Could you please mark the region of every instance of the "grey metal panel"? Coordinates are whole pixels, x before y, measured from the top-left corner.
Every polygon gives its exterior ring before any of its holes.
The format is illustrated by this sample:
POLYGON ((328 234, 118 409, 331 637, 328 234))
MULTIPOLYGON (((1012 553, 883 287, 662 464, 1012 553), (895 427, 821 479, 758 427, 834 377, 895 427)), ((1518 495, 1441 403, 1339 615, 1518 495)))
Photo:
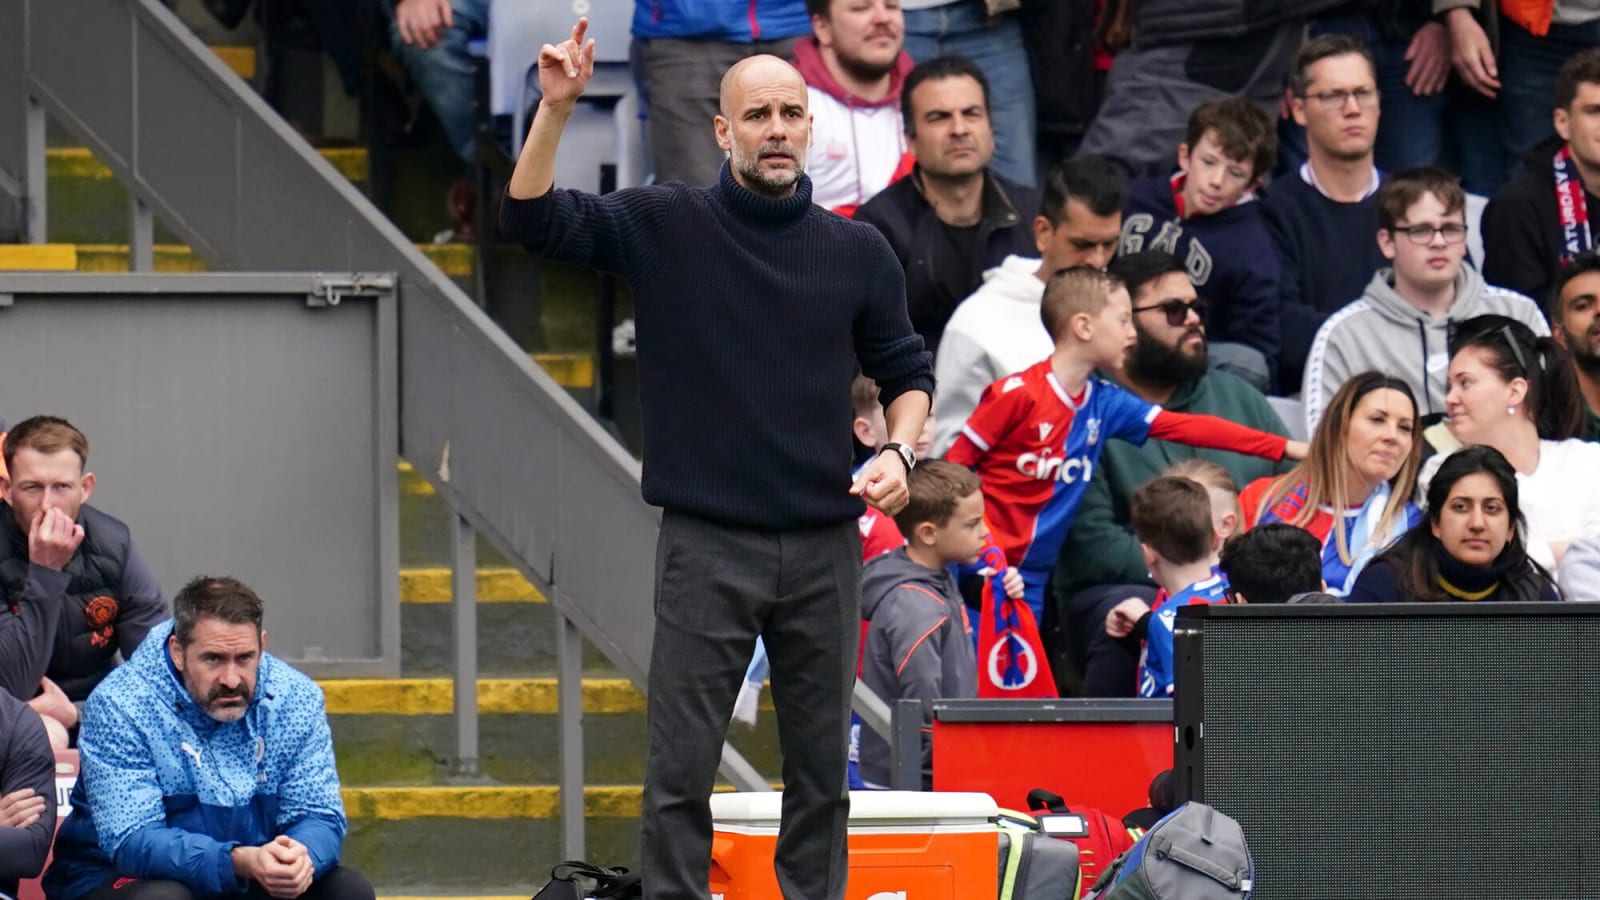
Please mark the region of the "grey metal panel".
POLYGON ((26 97, 24 82, 26 48, 24 18, 26 7, 16 0, 0 0, 0 122, 6 127, 0 127, 0 191, 16 197, 21 195, 24 175, 25 152, 24 135, 21 125, 24 121, 26 97))
POLYGON ((139 87, 136 147, 130 152, 137 180, 145 190, 165 199, 170 222, 204 259, 225 258, 237 244, 237 230, 242 226, 237 205, 239 169, 234 165, 237 132, 228 98, 222 92, 225 83, 191 77, 185 63, 141 30, 135 78, 139 87), (172 123, 184 120, 219 123, 222 127, 175 129, 172 123))
POLYGON ((188 578, 201 573, 236 575, 258 590, 266 602, 272 650, 318 674, 395 674, 399 663, 394 505, 383 506, 368 472, 393 468, 394 417, 393 360, 379 349, 382 338, 394 339, 390 298, 347 298, 335 307, 307 307, 312 276, 0 276, 0 293, 13 295, 13 306, 0 309, 0 378, 13 405, 3 412, 12 423, 37 412, 63 415, 84 430, 91 444, 90 468, 99 478, 91 503, 127 521, 169 599, 188 578), (181 281, 183 290, 161 290, 181 281))
POLYGON ((31 89, 42 92, 54 114, 70 110, 70 117, 80 122, 92 121, 104 144, 95 154, 108 165, 127 165, 135 110, 130 21, 135 11, 121 0, 24 0, 27 7, 28 60, 31 89), (95 65, 85 65, 84 60, 93 60, 95 65))

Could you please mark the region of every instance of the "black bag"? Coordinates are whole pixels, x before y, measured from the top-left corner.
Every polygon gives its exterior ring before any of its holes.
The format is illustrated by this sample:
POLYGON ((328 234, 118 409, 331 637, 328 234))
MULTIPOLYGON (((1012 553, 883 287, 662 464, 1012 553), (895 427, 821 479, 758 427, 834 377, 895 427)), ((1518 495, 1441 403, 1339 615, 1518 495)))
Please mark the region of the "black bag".
POLYGON ((643 897, 640 875, 622 867, 604 867, 580 861, 566 861, 553 868, 550 881, 534 896, 533 900, 623 900, 643 897))

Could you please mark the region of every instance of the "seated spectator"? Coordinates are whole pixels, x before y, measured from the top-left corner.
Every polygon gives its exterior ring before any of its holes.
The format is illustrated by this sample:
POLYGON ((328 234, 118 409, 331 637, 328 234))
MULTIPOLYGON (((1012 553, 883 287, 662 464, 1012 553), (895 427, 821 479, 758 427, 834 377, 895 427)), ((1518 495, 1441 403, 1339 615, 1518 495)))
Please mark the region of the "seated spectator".
POLYGON ((1317 331, 1327 316, 1358 296, 1383 261, 1375 243, 1367 237, 1378 231, 1377 194, 1381 178, 1373 162, 1373 148, 1380 111, 1374 64, 1366 48, 1352 37, 1334 34, 1316 38, 1301 48, 1290 81, 1290 108, 1295 121, 1306 129, 1308 160, 1297 172, 1280 177, 1266 193, 1263 209, 1281 264, 1279 387, 1285 395, 1300 390, 1307 355, 1317 331))
POLYGON ((1035 188, 1010 181, 989 169, 995 146, 989 118, 990 89, 982 71, 966 57, 948 56, 920 62, 906 78, 901 97, 903 125, 917 161, 912 173, 889 186, 857 210, 856 219, 872 224, 885 235, 906 273, 906 295, 912 326, 923 337, 928 350, 935 351, 946 324, 957 305, 980 285, 983 271, 1001 264, 1008 255, 1028 255, 1036 249, 1031 223, 1040 206, 1035 188))
POLYGON ((1314 431, 1328 401, 1352 374, 1373 369, 1405 379, 1420 402, 1421 417, 1434 420, 1443 416, 1448 362, 1448 335, 1456 323, 1475 316, 1494 313, 1514 318, 1542 335, 1550 331, 1538 304, 1525 296, 1486 284, 1476 270, 1463 264, 1466 253, 1465 195, 1452 175, 1439 169, 1414 169, 1389 177, 1379 191, 1377 245, 1393 267, 1376 272, 1362 295, 1329 318, 1318 331, 1307 361, 1302 395, 1309 431, 1314 431))
POLYGON ((1280 523, 1259 526, 1225 541, 1219 555, 1219 567, 1228 585, 1228 596, 1233 602, 1266 604, 1292 602, 1292 598, 1321 593, 1325 597, 1321 563, 1322 547, 1318 539, 1304 529, 1280 523))
POLYGON ((848 215, 892 182, 907 148, 899 118, 900 92, 913 63, 903 48, 904 17, 896 0, 806 0, 814 35, 795 44, 793 62, 807 83, 813 135, 805 169, 812 180, 813 203, 848 215))
POLYGON ((681 182, 691 186, 715 185, 726 155, 707 126, 719 115, 723 74, 740 60, 763 53, 788 60, 799 42, 811 33, 811 19, 804 0, 769 0, 753 5, 725 0, 634 0, 631 51, 646 112, 647 140, 655 183, 681 182))
POLYGON ((1597 249, 1589 210, 1600 210, 1600 116, 1594 112, 1600 105, 1600 46, 1576 54, 1563 65, 1555 87, 1553 120, 1560 142, 1550 141, 1528 151, 1524 170, 1505 184, 1494 196, 1483 212, 1484 274, 1489 281, 1542 300, 1553 295, 1561 265, 1585 250, 1597 249))
POLYGON ((1564 597, 1569 600, 1589 602, 1600 602, 1600 538, 1574 540, 1563 555, 1557 576, 1564 597))
POLYGON ((1051 357, 1024 371, 991 384, 946 458, 975 469, 980 475, 991 528, 1007 562, 1020 569, 1035 620, 1043 620, 1045 587, 1082 495, 1089 484, 1106 441, 1116 437, 1139 445, 1151 438, 1257 455, 1274 461, 1304 453, 1305 445, 1216 418, 1167 411, 1094 374, 1117 363, 1135 340, 1130 299, 1118 278, 1084 266, 1052 275, 1042 303, 1042 317, 1056 347, 1051 357))
POLYGON ((1572 357, 1576 379, 1585 406, 1584 424, 1578 435, 1591 442, 1600 442, 1600 253, 1585 251, 1561 269, 1554 301, 1552 336, 1572 357))
POLYGON ((902 0, 906 29, 906 48, 916 63, 952 55, 962 55, 976 63, 992 91, 993 101, 989 108, 996 141, 993 165, 995 172, 1014 183, 1036 185, 1037 123, 1034 83, 1027 59, 1019 16, 1014 5, 1001 4, 992 6, 983 0, 902 0))
POLYGON ((1518 477, 1502 454, 1490 446, 1472 446, 1450 455, 1438 468, 1427 487, 1426 518, 1365 568, 1347 598, 1348 602, 1515 601, 1560 600, 1560 595, 1548 571, 1528 556, 1522 537, 1525 525, 1518 502, 1518 477))
POLYGON ((1052 345, 1039 314, 1045 283, 1053 272, 1082 264, 1103 269, 1114 253, 1127 189, 1121 172, 1102 157, 1081 156, 1058 163, 1045 180, 1038 216, 1033 221, 1034 242, 1040 258, 1010 255, 1000 265, 985 272, 983 285, 956 308, 945 329, 936 358, 935 373, 942 416, 932 445, 937 455, 947 451, 975 407, 983 388, 1003 376, 1018 372, 1050 354, 1052 345))
MULTIPOLYGON (((1148 250, 1116 258, 1109 267, 1133 295, 1136 342, 1130 353, 1100 374, 1142 399, 1170 411, 1213 416, 1287 438, 1287 429, 1262 395, 1235 375, 1208 368, 1207 322, 1197 311, 1195 290, 1181 262, 1167 252, 1148 250)), ((1219 464, 1237 486, 1290 469, 1290 464, 1275 464, 1257 457, 1152 439, 1140 447, 1120 440, 1106 441, 1094 477, 1087 488, 1066 539, 1054 577, 1056 593, 1071 611, 1068 630, 1077 635, 1100 632, 1105 612, 1090 613, 1110 595, 1126 596, 1126 586, 1150 584, 1138 542, 1131 530, 1128 504, 1137 487, 1167 472, 1172 464, 1188 460, 1205 460, 1219 464), (1077 627, 1080 613, 1091 619, 1087 628, 1077 627)))
POLYGON ((1220 541, 1211 524, 1211 501, 1204 488, 1189 478, 1164 476, 1140 487, 1131 501, 1133 522, 1149 571, 1165 595, 1152 606, 1146 606, 1142 600, 1130 597, 1113 609, 1104 626, 1116 638, 1142 633, 1145 642, 1138 670, 1137 695, 1148 699, 1172 696, 1175 671, 1173 633, 1178 607, 1225 602, 1226 582, 1214 567, 1220 541))
MULTIPOLYGON (((1134 622, 1151 608, 1160 606, 1170 596, 1165 588, 1158 590, 1139 583, 1090 589, 1071 599, 1082 598, 1083 607, 1069 607, 1066 634, 1068 663, 1082 675, 1081 695, 1093 697, 1133 697, 1139 683, 1138 672, 1141 641, 1147 636, 1142 628, 1132 635, 1107 624, 1117 608, 1142 610, 1130 616, 1134 622)), ((1241 524, 1236 485, 1226 469, 1206 459, 1189 458, 1172 465, 1160 477, 1187 478, 1201 485, 1209 496, 1213 530, 1219 543, 1233 535, 1241 524)), ((1054 576, 1057 582, 1072 569, 1069 556, 1063 553, 1054 576)), ((1215 552, 1207 558, 1215 568, 1215 552)))
POLYGON ((63 419, 39 415, 17 424, 5 440, 3 454, 10 477, 1 483, 5 499, 0 512, 0 687, 32 705, 46 720, 54 746, 65 749, 67 733, 77 726, 81 703, 116 664, 118 655, 129 658, 150 629, 167 615, 159 586, 123 523, 87 504, 97 481, 86 469, 89 446, 83 434, 63 419))
POLYGON ((1415 400, 1406 381, 1373 371, 1355 375, 1335 394, 1312 437, 1309 456, 1285 476, 1260 479, 1248 485, 1240 495, 1247 528, 1280 521, 1308 530, 1322 543, 1322 577, 1329 593, 1344 597, 1367 563, 1421 518, 1412 502, 1422 445, 1415 435, 1417 413, 1415 400))
POLYGON ((1130 186, 1119 252, 1125 255, 1147 250, 1166 251, 1182 259, 1196 290, 1211 312, 1208 324, 1213 364, 1237 373, 1263 391, 1271 388, 1277 363, 1280 328, 1278 320, 1280 268, 1253 189, 1274 166, 1276 139, 1271 118, 1249 99, 1234 97, 1201 105, 1190 115, 1184 142, 1178 146, 1178 174, 1171 176, 1151 176, 1135 180, 1130 186))
MULTIPOLYGON (((924 790, 932 790, 931 702, 936 699, 977 697, 977 671, 971 629, 950 565, 976 564, 989 536, 978 477, 965 468, 936 459, 917 466, 908 477, 909 502, 895 517, 895 524, 910 538, 904 547, 869 561, 862 571, 862 613, 867 622, 860 679, 884 701, 918 699, 924 706, 922 761, 924 790)), ((891 782, 891 754, 886 741, 870 729, 859 729, 859 775, 869 788, 887 788, 891 782)), ((1021 589, 1014 570, 1005 573, 1014 588, 1021 589)))
POLYGON ((346 824, 322 692, 311 680, 265 652, 262 602, 252 590, 234 579, 202 576, 189 582, 174 599, 174 618, 152 630, 150 639, 90 697, 81 738, 81 775, 71 795, 72 812, 59 835, 44 887, 51 900, 175 900, 250 892, 255 896, 372 900, 375 891, 360 873, 339 865, 346 824))
MULTIPOLYGON (((1537 338, 1522 323, 1496 316, 1484 316, 1462 323, 1453 342, 1447 400, 1449 435, 1462 445, 1488 445, 1499 451, 1517 474, 1521 508, 1527 522, 1526 543, 1529 556, 1548 570, 1555 570, 1569 542, 1600 536, 1600 446, 1575 438, 1582 426, 1582 403, 1572 365, 1565 351, 1552 338, 1537 338)), ((1443 453, 1430 460, 1420 479, 1423 488, 1446 457, 1443 453)))
POLYGON ((22 702, 4 691, 0 691, 0 896, 13 897, 17 894, 19 880, 35 878, 44 869, 54 836, 56 820, 55 791, 55 762, 49 739, 39 715, 22 702))

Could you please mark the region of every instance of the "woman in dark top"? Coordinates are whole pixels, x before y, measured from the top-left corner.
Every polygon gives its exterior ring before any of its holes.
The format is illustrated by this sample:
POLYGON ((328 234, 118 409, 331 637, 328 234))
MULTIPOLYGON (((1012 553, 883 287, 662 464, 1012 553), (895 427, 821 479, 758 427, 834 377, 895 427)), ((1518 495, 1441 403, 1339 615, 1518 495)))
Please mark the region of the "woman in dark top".
POLYGON ((1561 599, 1549 572, 1528 557, 1520 532, 1525 526, 1518 504, 1518 486, 1514 470, 1497 449, 1476 445, 1458 451, 1443 462, 1427 488, 1426 518, 1362 571, 1346 601, 1350 602, 1479 601, 1525 601, 1561 599))

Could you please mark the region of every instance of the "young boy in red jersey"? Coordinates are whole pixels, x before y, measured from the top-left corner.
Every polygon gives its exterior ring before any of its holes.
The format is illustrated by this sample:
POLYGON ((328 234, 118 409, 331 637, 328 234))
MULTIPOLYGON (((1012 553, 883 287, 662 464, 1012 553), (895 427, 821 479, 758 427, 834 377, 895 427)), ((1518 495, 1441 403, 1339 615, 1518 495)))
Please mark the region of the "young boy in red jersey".
POLYGON ((1130 294, 1116 278, 1096 269, 1078 267, 1054 274, 1047 284, 1040 315, 1057 349, 1047 360, 991 384, 945 459, 975 469, 982 480, 987 513, 995 539, 1009 563, 1021 570, 1028 602, 1037 619, 1043 616, 1045 585, 1105 440, 1115 437, 1140 445, 1149 438, 1251 454, 1273 460, 1304 458, 1307 445, 1212 417, 1170 412, 1142 400, 1116 384, 1094 376, 1095 369, 1112 368, 1135 341, 1130 294))

